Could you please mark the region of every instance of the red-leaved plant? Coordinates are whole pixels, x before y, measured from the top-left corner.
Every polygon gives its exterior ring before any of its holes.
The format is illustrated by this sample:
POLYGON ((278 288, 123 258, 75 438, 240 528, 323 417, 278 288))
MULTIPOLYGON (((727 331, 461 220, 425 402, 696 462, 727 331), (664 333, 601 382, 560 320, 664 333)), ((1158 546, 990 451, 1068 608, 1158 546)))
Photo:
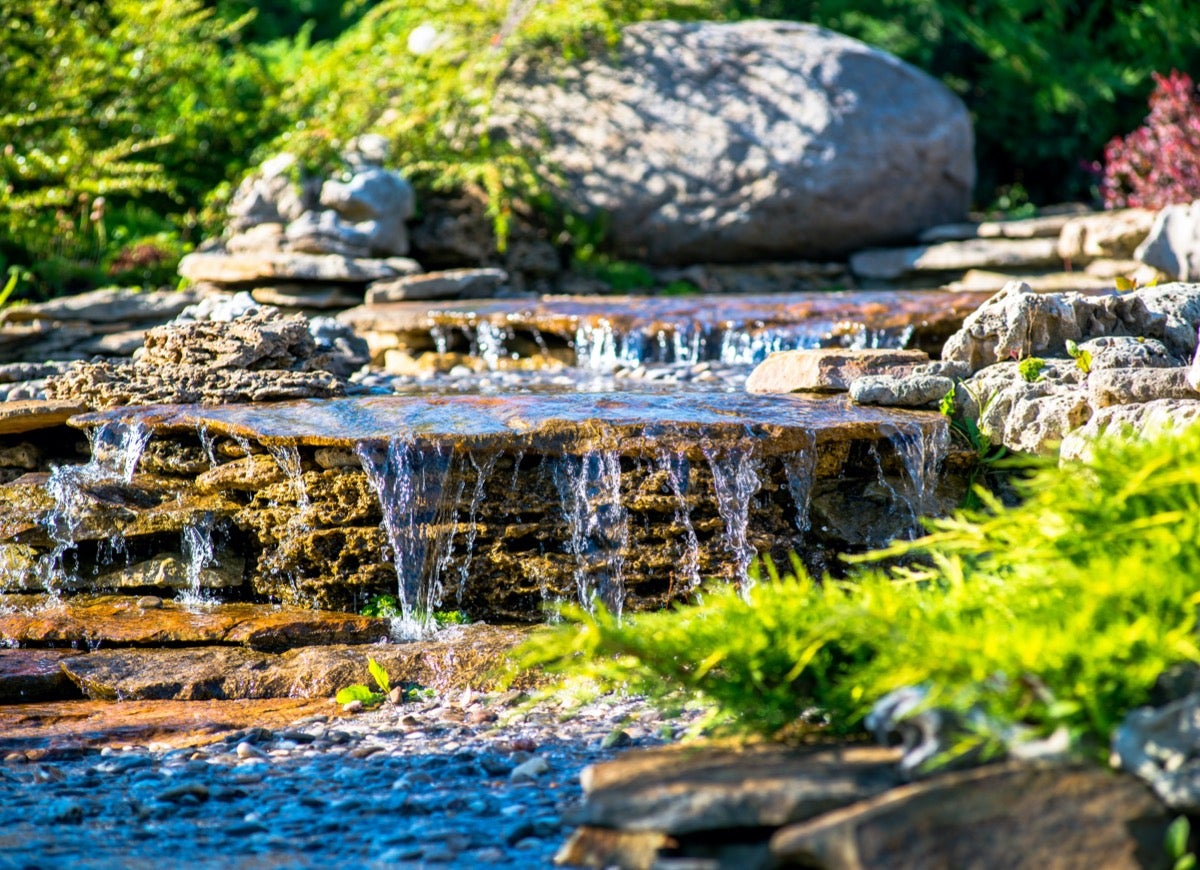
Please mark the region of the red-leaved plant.
POLYGON ((1150 110, 1143 126, 1124 137, 1115 137, 1105 147, 1101 192, 1106 208, 1134 207, 1159 208, 1170 204, 1190 202, 1200 197, 1200 92, 1188 74, 1173 70, 1168 76, 1154 74, 1156 86, 1149 99, 1150 110))

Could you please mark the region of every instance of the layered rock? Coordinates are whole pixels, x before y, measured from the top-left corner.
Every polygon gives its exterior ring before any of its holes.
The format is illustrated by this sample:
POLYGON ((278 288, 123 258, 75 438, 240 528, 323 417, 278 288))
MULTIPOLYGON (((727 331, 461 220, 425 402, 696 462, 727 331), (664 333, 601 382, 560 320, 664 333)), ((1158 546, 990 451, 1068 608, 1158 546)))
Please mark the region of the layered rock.
POLYGON ((656 607, 687 596, 707 576, 741 583, 753 552, 770 552, 779 560, 795 549, 820 571, 834 552, 878 545, 898 534, 912 534, 919 514, 944 509, 957 491, 953 476, 941 487, 945 424, 939 416, 848 410, 839 403, 712 394, 647 396, 384 397, 326 402, 116 411, 78 421, 93 428, 99 457, 89 467, 25 477, 2 492, 11 508, 1 529, 7 588, 132 588, 114 560, 137 564, 168 554, 190 553, 190 588, 203 589, 205 573, 233 556, 245 561, 243 595, 342 608, 399 588, 432 606, 449 601, 482 618, 537 619, 545 599, 600 596, 616 607, 656 607), (152 435, 139 459, 135 441, 117 436, 122 432, 152 435), (119 556, 106 547, 113 538, 125 542, 119 556), (196 548, 196 535, 214 545, 196 548))

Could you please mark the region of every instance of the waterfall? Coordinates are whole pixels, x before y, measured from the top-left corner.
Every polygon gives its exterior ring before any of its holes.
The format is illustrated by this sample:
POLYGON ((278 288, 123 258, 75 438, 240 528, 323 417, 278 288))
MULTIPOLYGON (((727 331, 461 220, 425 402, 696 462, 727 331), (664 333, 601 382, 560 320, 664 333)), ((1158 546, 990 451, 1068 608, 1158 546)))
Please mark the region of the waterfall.
POLYGON ((188 587, 180 598, 186 606, 193 606, 205 603, 205 597, 202 588, 202 571, 216 563, 213 535, 214 517, 210 512, 204 512, 185 525, 181 532, 181 550, 185 564, 188 587))
POLYGON ((431 627, 433 613, 440 602, 441 592, 437 570, 439 543, 430 539, 445 531, 443 494, 450 470, 452 456, 448 446, 420 446, 410 437, 396 437, 381 445, 375 441, 357 444, 356 452, 380 503, 384 526, 392 551, 402 615, 396 629, 402 636, 410 638, 426 634, 431 627))
POLYGON ((690 486, 690 464, 685 454, 661 449, 658 455, 658 465, 665 474, 676 504, 674 515, 674 522, 683 528, 683 538, 679 547, 681 551, 678 566, 679 572, 685 579, 685 586, 682 591, 686 594, 698 588, 702 579, 699 572, 700 556, 699 542, 691 518, 691 511, 686 499, 690 486))
POLYGON ((589 450, 580 456, 565 456, 556 461, 554 477, 569 528, 568 551, 575 556, 575 580, 578 597, 582 606, 590 608, 595 597, 612 612, 620 616, 626 593, 624 572, 625 552, 629 540, 628 513, 621 499, 621 476, 620 455, 617 450, 589 450))
POLYGON ((761 486, 759 474, 762 464, 751 445, 719 449, 706 443, 702 449, 711 469, 717 508, 724 525, 724 544, 734 559, 737 583, 743 594, 748 593, 750 584, 749 569, 758 551, 749 541, 748 535, 751 501, 761 486))

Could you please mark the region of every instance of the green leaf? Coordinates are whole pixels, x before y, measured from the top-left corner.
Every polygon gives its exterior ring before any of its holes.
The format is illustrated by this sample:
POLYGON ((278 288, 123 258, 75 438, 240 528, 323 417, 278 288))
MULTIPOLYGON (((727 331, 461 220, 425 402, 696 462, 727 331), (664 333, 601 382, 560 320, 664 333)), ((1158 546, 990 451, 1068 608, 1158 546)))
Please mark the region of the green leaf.
POLYGON ((1018 371, 1021 377, 1027 382, 1033 383, 1041 378, 1046 365, 1043 359, 1035 357, 1029 357, 1020 361, 1018 365, 1018 371))
POLYGON ((341 689, 335 696, 335 702, 342 705, 355 701, 360 701, 369 706, 379 705, 385 697, 383 693, 374 692, 365 685, 356 684, 341 689))
MULTIPOLYGON (((1179 868, 1179 862, 1187 856, 1188 850, 1188 842, 1190 835, 1190 821, 1186 816, 1180 815, 1173 820, 1169 826, 1164 837, 1164 848, 1169 858, 1176 860, 1175 868, 1179 868)), ((1195 860, 1193 856, 1193 865, 1195 860)))
POLYGON ((384 695, 390 692, 390 681, 386 669, 372 658, 368 656, 368 670, 384 695))
POLYGON ((1195 854, 1189 852, 1175 860, 1172 870, 1194 870, 1197 866, 1197 859, 1195 854))
POLYGON ((1092 364, 1092 355, 1090 351, 1086 350, 1081 350, 1076 358, 1076 366, 1085 374, 1090 373, 1092 364))
POLYGON ((1068 339, 1065 343, 1068 356, 1072 358, 1078 358, 1080 351, 1076 341, 1068 339))

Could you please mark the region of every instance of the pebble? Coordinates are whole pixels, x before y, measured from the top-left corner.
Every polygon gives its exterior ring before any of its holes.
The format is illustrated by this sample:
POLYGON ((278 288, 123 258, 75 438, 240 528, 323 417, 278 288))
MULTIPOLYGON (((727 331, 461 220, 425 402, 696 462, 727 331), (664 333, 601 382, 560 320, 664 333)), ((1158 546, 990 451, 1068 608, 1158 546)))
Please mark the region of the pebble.
POLYGON ((71 866, 115 869, 163 862, 163 843, 170 843, 170 862, 202 869, 228 866, 228 855, 242 856, 246 867, 319 868, 333 866, 488 866, 509 870, 550 865, 571 828, 563 820, 582 799, 578 776, 584 766, 615 756, 619 750, 602 746, 607 736, 623 731, 636 746, 660 743, 655 724, 640 730, 636 723, 660 721, 636 699, 618 697, 595 700, 569 719, 550 701, 528 709, 519 693, 461 698, 457 693, 420 708, 385 705, 350 717, 307 717, 278 730, 248 729, 210 746, 181 749, 168 746, 115 748, 59 760, 27 761, 25 754, 0 772, 0 866, 71 866))

